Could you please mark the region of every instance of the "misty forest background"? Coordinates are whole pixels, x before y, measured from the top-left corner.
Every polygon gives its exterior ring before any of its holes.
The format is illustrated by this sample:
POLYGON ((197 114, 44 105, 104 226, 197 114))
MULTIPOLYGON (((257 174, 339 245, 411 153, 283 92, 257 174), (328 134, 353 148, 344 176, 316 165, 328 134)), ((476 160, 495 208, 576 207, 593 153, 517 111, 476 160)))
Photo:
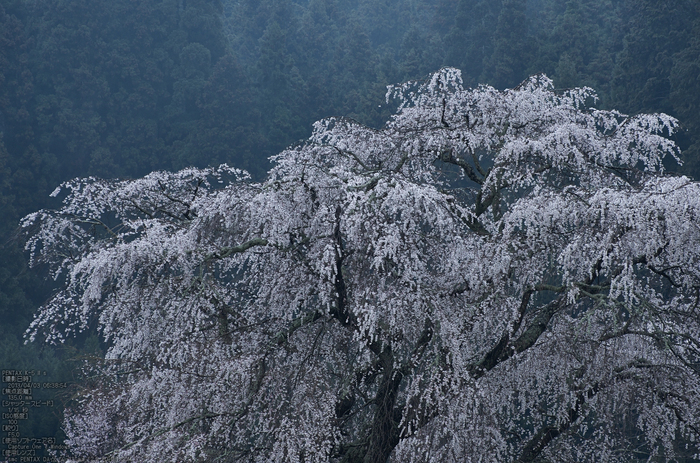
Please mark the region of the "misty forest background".
MULTIPOLYGON (((45 369, 53 381, 75 380, 75 360, 102 352, 96 333, 88 333, 58 349, 38 343, 24 346, 22 336, 36 309, 53 290, 40 270, 28 270, 17 225, 22 215, 57 204, 48 194, 61 182, 77 176, 139 177, 153 170, 226 164, 249 170, 255 179, 262 179, 270 165, 267 158, 310 134, 312 122, 331 115, 345 115, 376 128, 386 121, 392 108, 384 102, 385 85, 423 77, 444 65, 461 68, 466 85, 490 84, 500 89, 515 86, 529 75, 546 72, 559 88, 588 85, 599 92, 598 107, 626 112, 666 112, 680 119, 684 130, 675 138, 683 150, 684 166, 668 165, 671 169, 700 179, 700 3, 696 0, 93 0, 0 0, 0 368, 45 369)), ((21 431, 38 436, 58 435, 60 405, 48 413, 34 413, 21 431)), ((71 389, 62 396, 69 401, 71 389)))

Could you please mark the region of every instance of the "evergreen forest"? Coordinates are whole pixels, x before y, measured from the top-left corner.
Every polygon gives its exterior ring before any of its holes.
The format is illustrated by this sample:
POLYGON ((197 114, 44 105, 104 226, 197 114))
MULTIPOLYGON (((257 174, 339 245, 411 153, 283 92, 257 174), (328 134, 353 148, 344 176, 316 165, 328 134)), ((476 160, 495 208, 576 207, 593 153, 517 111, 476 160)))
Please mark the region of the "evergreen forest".
MULTIPOLYGON (((529 76, 542 73, 552 78, 557 90, 585 86, 596 90, 600 109, 615 108, 628 114, 663 112, 679 119, 682 128, 674 137, 682 152, 683 165, 667 165, 667 169, 700 179, 700 2, 693 0, 85 0, 0 0, 0 283, 0 368, 46 370, 57 382, 82 379, 75 372, 76 359, 101 355, 103 348, 95 332, 87 332, 55 348, 38 342, 25 345, 23 336, 36 310, 55 290, 42 268, 28 269, 18 222, 27 213, 58 204, 49 194, 61 183, 75 177, 136 178, 155 170, 173 171, 189 166, 203 168, 223 163, 249 171, 254 179, 262 179, 270 167, 269 157, 310 136, 313 122, 328 116, 346 116, 374 128, 383 126, 393 109, 384 100, 388 85, 423 77, 445 65, 461 69, 465 86, 488 84, 500 89, 515 87, 529 76)), ((22 433, 59 437, 60 406, 30 419, 22 433)), ((70 388, 62 394, 66 402, 70 401, 70 388)))

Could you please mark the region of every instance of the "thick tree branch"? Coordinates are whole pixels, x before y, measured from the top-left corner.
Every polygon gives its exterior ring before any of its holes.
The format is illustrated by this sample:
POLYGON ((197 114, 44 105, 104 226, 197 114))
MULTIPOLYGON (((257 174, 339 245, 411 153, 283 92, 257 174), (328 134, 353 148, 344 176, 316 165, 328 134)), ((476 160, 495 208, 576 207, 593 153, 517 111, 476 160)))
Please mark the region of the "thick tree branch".
POLYGON ((221 414, 206 412, 201 415, 195 416, 187 419, 142 438, 138 440, 127 444, 104 455, 108 458, 116 455, 118 452, 126 450, 137 445, 142 444, 161 436, 169 432, 193 422, 216 417, 221 416, 221 414))
POLYGON ((548 426, 543 427, 524 447, 518 460, 518 463, 530 463, 536 461, 542 452, 552 441, 571 428, 582 415, 584 404, 596 395, 600 389, 600 385, 596 384, 587 390, 579 393, 573 406, 568 410, 566 419, 558 425, 548 426))
POLYGON ((205 256, 204 262, 221 259, 225 258, 237 253, 241 253, 253 247, 258 246, 265 246, 269 244, 267 240, 260 238, 255 238, 238 246, 228 247, 223 248, 216 252, 209 254, 205 256))

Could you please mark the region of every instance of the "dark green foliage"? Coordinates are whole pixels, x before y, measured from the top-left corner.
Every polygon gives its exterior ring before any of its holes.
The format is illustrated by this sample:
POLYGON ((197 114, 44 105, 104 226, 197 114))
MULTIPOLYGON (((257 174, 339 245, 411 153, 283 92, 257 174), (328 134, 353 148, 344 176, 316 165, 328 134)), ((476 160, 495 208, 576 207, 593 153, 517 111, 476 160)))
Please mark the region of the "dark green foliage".
POLYGON ((651 109, 671 111, 670 99, 670 72, 673 66, 673 55, 681 51, 688 46, 691 31, 694 5, 693 0, 673 0, 665 2, 657 2, 649 0, 629 0, 624 3, 623 14, 629 18, 624 39, 624 47, 619 55, 612 86, 614 103, 626 109, 637 111, 651 109))
POLYGON ((526 0, 503 0, 495 31, 493 55, 487 60, 483 81, 488 81, 497 87, 513 87, 522 81, 528 65, 532 60, 532 45, 529 36, 528 19, 526 15, 526 0))
POLYGON ((237 59, 231 54, 226 54, 217 62, 203 88, 196 104, 201 115, 192 134, 188 139, 187 152, 190 157, 182 164, 204 165, 228 162, 250 171, 254 176, 261 177, 265 174, 267 167, 261 155, 261 149, 266 144, 259 130, 263 121, 261 108, 257 107, 250 91, 250 81, 237 59), (235 160, 230 158, 235 151, 235 160))
POLYGON ((695 27, 694 36, 689 47, 675 55, 670 77, 670 98, 673 109, 679 119, 683 121, 684 131, 681 137, 681 144, 684 148, 683 157, 686 163, 685 171, 693 173, 696 177, 700 176, 700 40, 700 20, 695 27))
POLYGON ((6 2, 2 15, 2 123, 5 132, 0 169, 10 169, 3 176, 4 192, 34 190, 19 214, 32 210, 59 181, 76 175, 137 176, 154 169, 230 162, 264 175, 268 156, 308 135, 312 121, 335 113, 379 126, 387 113, 380 107, 386 83, 419 78, 443 64, 461 67, 466 84, 488 83, 501 88, 516 85, 528 75, 545 71, 560 88, 586 84, 597 89, 603 106, 614 105, 632 112, 662 110, 680 116, 688 131, 694 131, 694 114, 688 94, 693 95, 693 70, 698 56, 690 42, 698 15, 696 1, 655 2, 648 0, 390 0, 228 1, 159 0, 102 2, 35 0, 6 2))
POLYGON ((441 9, 445 7, 445 13, 454 18, 453 23, 445 22, 450 27, 443 39, 445 46, 445 61, 447 65, 458 67, 464 71, 465 83, 472 85, 477 85, 487 63, 493 54, 495 34, 501 7, 501 1, 475 0, 458 0, 444 4, 441 9), (446 6, 450 3, 454 5, 453 11, 446 6))
POLYGON ((88 173, 102 176, 141 175, 155 168, 176 168, 188 163, 187 154, 182 152, 182 143, 193 130, 200 116, 196 103, 214 64, 225 52, 226 46, 219 22, 220 5, 215 2, 147 1, 143 2, 113 1, 96 6, 94 2, 60 2, 41 0, 35 7, 45 13, 32 23, 32 32, 37 36, 37 44, 30 56, 35 68, 36 94, 35 121, 38 151, 58 156, 62 179, 88 173))
POLYGON ((538 55, 531 70, 546 73, 554 79, 556 85, 561 88, 568 88, 585 85, 595 88, 606 104, 608 97, 615 56, 619 50, 621 42, 620 24, 623 20, 617 14, 618 5, 616 0, 571 0, 564 3, 553 2, 544 8, 541 15, 533 20, 537 21, 538 38, 538 55))
POLYGON ((700 114, 690 108, 697 99, 697 68, 698 64, 697 39, 700 17, 700 4, 692 0, 673 0, 665 2, 657 2, 649 0, 626 0, 622 7, 623 15, 629 18, 626 24, 622 50, 618 55, 610 87, 612 103, 621 109, 635 113, 640 112, 662 111, 678 117, 687 130, 679 139, 687 166, 684 171, 696 177, 700 175, 697 158, 698 152, 700 114))

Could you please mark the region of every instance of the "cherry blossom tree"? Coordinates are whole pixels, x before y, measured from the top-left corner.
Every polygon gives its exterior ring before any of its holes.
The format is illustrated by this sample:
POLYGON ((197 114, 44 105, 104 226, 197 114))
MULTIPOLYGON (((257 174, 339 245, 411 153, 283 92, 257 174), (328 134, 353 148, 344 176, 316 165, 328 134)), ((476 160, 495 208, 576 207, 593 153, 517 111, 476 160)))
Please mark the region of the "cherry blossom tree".
POLYGON ((63 184, 54 194, 63 197, 62 209, 35 213, 23 219, 32 264, 49 263, 53 277, 66 283, 38 313, 26 336, 55 342, 94 325, 108 347, 104 360, 84 366, 91 379, 65 417, 70 461, 291 461, 295 462, 622 461, 653 457, 664 460, 700 454, 700 184, 664 172, 664 158, 679 160, 670 136, 678 122, 665 114, 631 116, 591 108, 596 96, 589 87, 555 93, 550 80, 538 75, 503 93, 487 86, 465 90, 458 70, 445 68, 420 81, 390 87, 387 96, 399 109, 380 131, 340 117, 318 121, 309 140, 278 154, 265 182, 255 184, 244 172, 226 167, 153 173, 139 180, 78 179, 63 184))

